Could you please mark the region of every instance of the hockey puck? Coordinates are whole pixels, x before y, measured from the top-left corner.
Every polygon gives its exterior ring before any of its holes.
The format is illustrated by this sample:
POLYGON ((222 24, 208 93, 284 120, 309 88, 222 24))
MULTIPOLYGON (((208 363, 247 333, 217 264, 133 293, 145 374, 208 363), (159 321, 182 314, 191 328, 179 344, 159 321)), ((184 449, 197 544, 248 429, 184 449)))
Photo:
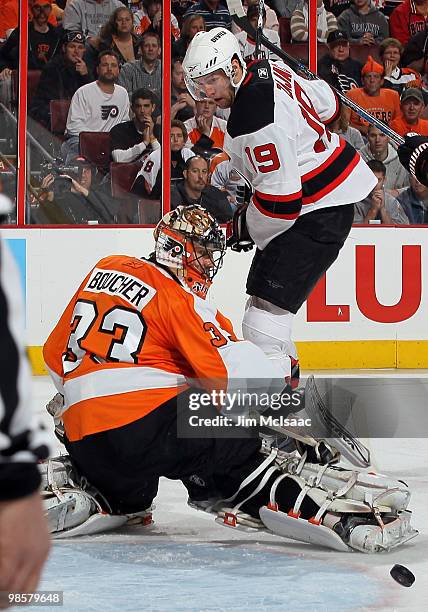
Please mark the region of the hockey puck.
POLYGON ((409 569, 402 565, 397 564, 392 567, 390 574, 394 580, 403 586, 408 587, 412 586, 415 580, 415 576, 409 569))

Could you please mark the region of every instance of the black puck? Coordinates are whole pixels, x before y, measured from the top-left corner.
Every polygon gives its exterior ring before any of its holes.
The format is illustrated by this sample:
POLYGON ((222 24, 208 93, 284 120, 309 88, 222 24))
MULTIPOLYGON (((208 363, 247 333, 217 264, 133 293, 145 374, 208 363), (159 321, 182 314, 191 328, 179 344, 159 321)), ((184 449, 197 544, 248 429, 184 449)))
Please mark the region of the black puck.
POLYGON ((394 580, 403 586, 408 587, 412 586, 415 580, 415 576, 409 569, 402 565, 397 564, 392 567, 390 574, 394 580))

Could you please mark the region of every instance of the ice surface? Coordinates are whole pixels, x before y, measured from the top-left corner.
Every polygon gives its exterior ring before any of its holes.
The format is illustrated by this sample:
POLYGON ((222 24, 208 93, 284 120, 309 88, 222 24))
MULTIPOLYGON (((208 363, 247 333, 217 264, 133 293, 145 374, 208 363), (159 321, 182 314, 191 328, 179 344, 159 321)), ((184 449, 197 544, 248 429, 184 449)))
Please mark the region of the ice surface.
MULTIPOLYGON (((415 540, 387 554, 367 555, 356 553, 339 553, 294 542, 263 533, 248 534, 217 525, 210 515, 190 509, 186 504, 186 491, 180 483, 162 479, 154 513, 155 526, 147 528, 137 526, 103 535, 54 542, 39 589, 64 591, 64 612, 93 610, 118 611, 233 611, 274 610, 328 612, 359 610, 404 610, 414 612, 428 610, 427 510, 428 498, 428 432, 427 439, 371 440, 370 445, 376 469, 407 481, 412 492, 411 508, 414 512, 413 525, 422 532, 415 540), (389 571, 396 562, 407 566, 416 576, 416 583, 410 589, 399 586, 389 575, 389 571)), ((34 399, 41 412, 55 390, 47 378, 37 377, 34 381, 34 399)))

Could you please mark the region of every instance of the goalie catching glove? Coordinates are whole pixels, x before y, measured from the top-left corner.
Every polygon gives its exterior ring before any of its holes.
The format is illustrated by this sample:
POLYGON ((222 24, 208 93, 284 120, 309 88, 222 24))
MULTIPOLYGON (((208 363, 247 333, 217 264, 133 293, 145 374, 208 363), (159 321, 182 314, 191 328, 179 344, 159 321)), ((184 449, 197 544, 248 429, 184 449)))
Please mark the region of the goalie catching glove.
POLYGON ((414 134, 410 134, 405 137, 405 141, 398 149, 398 155, 401 163, 418 181, 428 187, 428 138, 414 134))

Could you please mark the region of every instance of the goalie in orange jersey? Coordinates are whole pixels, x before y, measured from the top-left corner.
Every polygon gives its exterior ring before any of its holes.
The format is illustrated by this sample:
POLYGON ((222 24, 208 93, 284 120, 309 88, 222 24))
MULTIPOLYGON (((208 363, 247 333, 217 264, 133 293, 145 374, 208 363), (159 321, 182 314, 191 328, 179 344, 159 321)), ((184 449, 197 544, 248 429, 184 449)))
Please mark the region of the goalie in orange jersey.
POLYGON ((324 464, 338 460, 338 453, 323 440, 285 452, 272 444, 272 438, 253 437, 240 418, 247 416, 245 402, 236 410, 242 388, 267 395, 289 413, 298 406, 300 395, 286 392, 284 378, 291 370, 284 367, 284 360, 269 359, 257 345, 238 339, 229 320, 205 299, 210 284, 223 263, 225 239, 215 219, 200 206, 179 207, 165 215, 155 230, 155 251, 147 260, 120 255, 103 258, 86 276, 44 346, 44 357, 60 396, 49 407, 59 427, 63 423, 62 439, 70 456, 57 458, 42 466, 43 494, 52 532, 61 535, 86 535, 122 525, 130 520, 148 523, 160 476, 182 481, 189 493, 190 505, 214 513, 225 523, 234 527, 249 526, 343 550, 354 548, 374 551, 386 542, 389 548, 413 536, 408 514, 400 515, 410 497, 402 484, 372 476, 356 477, 357 471, 339 470, 324 464), (367 486, 387 499, 383 505, 392 511, 383 519, 391 524, 380 532, 370 506, 364 503, 367 486))

